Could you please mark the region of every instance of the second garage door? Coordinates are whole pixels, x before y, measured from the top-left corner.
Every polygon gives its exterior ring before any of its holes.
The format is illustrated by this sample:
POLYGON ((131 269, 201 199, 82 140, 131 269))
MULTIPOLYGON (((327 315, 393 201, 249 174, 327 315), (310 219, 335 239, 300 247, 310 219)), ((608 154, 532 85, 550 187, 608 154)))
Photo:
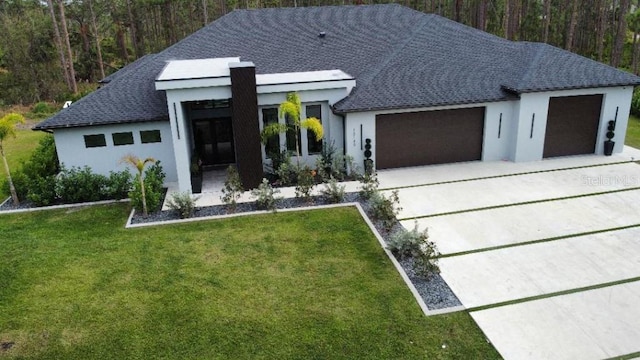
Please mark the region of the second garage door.
POLYGON ((376 115, 376 168, 381 169, 480 160, 482 155, 485 107, 463 109, 376 115))
POLYGON ((549 99, 549 105, 543 157, 567 156, 572 155, 591 154, 595 152, 596 139, 600 120, 601 110, 603 95, 589 95, 587 96, 555 97, 549 99))

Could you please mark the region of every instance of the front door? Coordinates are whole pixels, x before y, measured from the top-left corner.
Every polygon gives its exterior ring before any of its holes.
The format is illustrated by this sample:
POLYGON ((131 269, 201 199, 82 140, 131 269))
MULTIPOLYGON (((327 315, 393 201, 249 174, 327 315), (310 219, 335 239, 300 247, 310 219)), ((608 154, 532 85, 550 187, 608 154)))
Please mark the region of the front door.
POLYGON ((216 118, 218 119, 198 120, 193 122, 195 148, 204 165, 225 165, 235 163, 235 153, 234 148, 232 122, 231 118, 216 118))

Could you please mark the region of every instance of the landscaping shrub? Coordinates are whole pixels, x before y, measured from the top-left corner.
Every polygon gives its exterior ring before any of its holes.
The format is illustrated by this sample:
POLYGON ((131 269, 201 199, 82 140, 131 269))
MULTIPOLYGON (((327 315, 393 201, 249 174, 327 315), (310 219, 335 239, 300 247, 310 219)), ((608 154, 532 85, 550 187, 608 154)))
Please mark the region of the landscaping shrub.
POLYGON ((39 176, 35 178, 29 179, 27 199, 37 206, 46 206, 54 204, 58 199, 56 192, 56 175, 49 175, 47 176, 39 176))
POLYGON ((417 222, 411 231, 402 230, 394 234, 389 238, 387 248, 396 256, 402 259, 409 257, 413 259, 413 267, 416 274, 425 277, 429 277, 430 275, 439 273, 440 271, 437 261, 439 254, 435 243, 428 240, 429 238, 427 230, 419 231, 417 222))
POLYGON ((237 201, 240 197, 244 191, 243 185, 239 175, 235 167, 230 165, 227 169, 227 174, 223 189, 222 190, 223 195, 220 198, 227 206, 230 211, 235 211, 237 205, 237 201))
POLYGON ((107 182, 105 198, 110 199, 119 200, 127 198, 130 191, 131 191, 133 178, 131 174, 128 169, 119 172, 115 172, 111 171, 107 180, 107 182))
POLYGON ((399 197, 398 190, 394 190, 388 198, 386 197, 378 191, 374 192, 370 199, 370 203, 373 216, 378 220, 382 222, 383 227, 388 230, 392 228, 396 221, 397 214, 401 211, 401 207, 399 205, 399 197))
MULTIPOLYGON (((19 199, 25 199, 27 196, 29 185, 28 177, 24 173, 21 168, 11 172, 12 179, 17 195, 19 199)), ((7 194, 11 193, 10 192, 10 186, 7 178, 2 181, 2 191, 7 194)), ((4 198, 0 199, 0 203, 5 200, 4 198)))
POLYGON ((360 196, 366 200, 369 200, 374 194, 378 192, 379 182, 377 178, 377 173, 373 172, 370 174, 364 174, 359 180, 361 184, 360 190, 359 192, 360 196))
POLYGON ((303 199, 307 202, 312 202, 311 193, 315 185, 315 181, 314 177, 316 172, 306 166, 300 168, 297 174, 297 183, 295 189, 295 196, 303 199))
POLYGON ((276 201, 281 198, 275 196, 281 192, 277 189, 274 189, 268 181, 268 180, 263 178, 262 183, 255 189, 251 190, 251 195, 256 198, 256 204, 258 209, 269 210, 276 210, 276 201))
MULTIPOLYGON (((164 194, 163 182, 166 175, 165 174, 159 161, 156 161, 155 163, 147 168, 144 173, 144 182, 147 207, 149 212, 154 212, 160 210, 164 194)), ((131 199, 132 205, 135 209, 143 209, 142 198, 142 192, 140 186, 139 175, 136 176, 133 182, 133 188, 129 195, 131 199)))
MULTIPOLYGON (((39 206, 48 205, 56 201, 54 185, 54 176, 59 172, 59 165, 53 135, 47 135, 41 139, 38 146, 34 151, 28 161, 24 163, 22 167, 16 170, 12 171, 12 177, 16 190, 17 194, 20 199, 28 199, 39 206)), ((3 191, 9 194, 9 186, 7 181, 2 182, 3 191)))
POLYGON ((331 203, 340 203, 344 200, 345 194, 345 186, 339 184, 337 180, 331 177, 324 185, 324 187, 321 191, 321 195, 324 196, 327 201, 331 203))
POLYGON ((93 173, 89 167, 87 166, 82 168, 74 167, 70 169, 63 169, 57 177, 55 183, 55 191, 57 195, 64 203, 70 203, 89 202, 103 200, 106 198, 106 193, 108 178, 103 175, 93 173))
POLYGON ((351 156, 342 154, 338 152, 333 144, 324 144, 320 155, 316 161, 316 167, 318 168, 318 172, 324 181, 334 178, 341 181, 353 176, 358 172, 358 167, 355 165, 351 156))
POLYGON ((289 153, 286 149, 279 154, 279 156, 272 158, 274 174, 277 176, 279 185, 284 186, 289 186, 295 182, 297 174, 295 166, 291 162, 291 158, 289 153))
POLYGON ((167 206, 171 209, 178 212, 181 219, 189 218, 192 217, 195 212, 195 203, 199 197, 195 199, 187 192, 182 192, 178 193, 174 193, 167 202, 167 206))
POLYGON ((336 150, 335 146, 331 143, 323 143, 322 149, 320 155, 316 160, 316 166, 319 174, 323 181, 327 181, 333 177, 333 160, 336 150))

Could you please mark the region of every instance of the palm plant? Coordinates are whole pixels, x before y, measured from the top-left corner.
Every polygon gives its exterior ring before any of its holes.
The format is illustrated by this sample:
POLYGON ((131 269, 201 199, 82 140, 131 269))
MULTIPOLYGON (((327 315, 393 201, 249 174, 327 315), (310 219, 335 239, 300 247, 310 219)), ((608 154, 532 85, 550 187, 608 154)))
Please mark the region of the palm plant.
POLYGON ((130 154, 124 156, 121 160, 121 162, 130 165, 138 171, 138 177, 140 185, 141 190, 141 194, 143 206, 143 215, 146 217, 148 214, 145 191, 144 180, 143 176, 144 168, 148 163, 153 163, 157 160, 151 157, 146 158, 144 160, 134 155, 130 154))
POLYGON ((3 144, 4 140, 10 136, 15 138, 16 134, 15 130, 18 123, 23 123, 26 121, 22 115, 15 113, 9 113, 0 119, 0 153, 2 157, 9 185, 11 196, 14 204, 18 206, 19 201, 15 187, 11 176, 9 167, 4 150, 3 144))
POLYGON ((298 94, 294 92, 288 93, 284 102, 279 105, 278 112, 279 118, 285 118, 289 122, 281 123, 273 123, 266 126, 261 133, 261 141, 265 146, 269 138, 273 136, 285 133, 289 130, 293 130, 295 137, 295 143, 298 168, 299 166, 300 149, 299 140, 299 131, 301 127, 313 132, 317 141, 321 140, 324 134, 322 125, 319 119, 312 117, 301 120, 301 102, 298 94))

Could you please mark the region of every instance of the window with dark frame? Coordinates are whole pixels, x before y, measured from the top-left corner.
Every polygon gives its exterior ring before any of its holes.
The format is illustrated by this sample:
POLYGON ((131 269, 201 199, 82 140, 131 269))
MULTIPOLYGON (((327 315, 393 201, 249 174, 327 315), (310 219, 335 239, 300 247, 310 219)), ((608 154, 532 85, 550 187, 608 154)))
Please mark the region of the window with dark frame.
MULTIPOLYGON (((308 154, 316 154, 321 153, 323 144, 322 139, 316 140, 315 132, 314 134, 311 130, 307 130, 308 148, 308 154)), ((306 117, 309 118, 314 117, 318 119, 322 124, 322 116, 321 105, 306 105, 306 117)))
POLYGON ((94 134, 90 135, 84 135, 84 140, 86 148, 105 147, 106 145, 106 139, 104 134, 94 134))
POLYGON ((112 137, 114 145, 117 146, 126 145, 130 145, 134 143, 133 136, 132 132, 121 132, 117 133, 112 133, 112 137))
POLYGON ((145 131, 140 131, 141 142, 142 144, 153 143, 159 143, 163 140, 161 138, 161 134, 160 130, 149 130, 145 131))
MULTIPOLYGON (((277 108, 262 108, 263 122, 263 128, 271 124, 278 123, 278 112, 277 108)), ((265 152, 268 158, 270 154, 271 154, 280 152, 279 139, 279 135, 274 135, 269 137, 265 146, 265 152)))

